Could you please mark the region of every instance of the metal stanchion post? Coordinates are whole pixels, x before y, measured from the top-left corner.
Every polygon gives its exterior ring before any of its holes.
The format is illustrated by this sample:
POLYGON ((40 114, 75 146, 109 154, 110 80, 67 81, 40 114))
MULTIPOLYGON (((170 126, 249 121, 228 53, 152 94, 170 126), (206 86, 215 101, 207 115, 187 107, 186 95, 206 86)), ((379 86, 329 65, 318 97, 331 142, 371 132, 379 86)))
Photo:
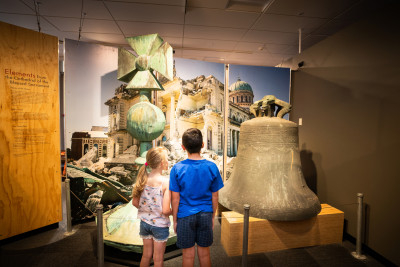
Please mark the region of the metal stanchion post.
POLYGON ((248 247, 248 241, 249 223, 249 215, 250 205, 246 204, 244 206, 244 216, 243 235, 243 240, 242 259, 242 265, 243 267, 247 267, 247 263, 248 247))
POLYGON ((103 206, 102 204, 98 204, 96 207, 97 217, 97 245, 98 245, 97 249, 98 265, 99 267, 103 267, 104 265, 104 250, 103 231, 103 206))
POLYGON ((363 208, 363 197, 364 197, 363 193, 358 193, 357 195, 358 199, 358 203, 357 222, 357 232, 356 247, 356 251, 352 253, 353 257, 362 260, 366 259, 366 255, 362 255, 361 247, 362 249, 362 228, 363 208))
POLYGON ((70 190, 70 180, 71 179, 67 178, 65 180, 65 184, 66 202, 66 213, 67 219, 66 217, 67 229, 67 233, 71 233, 72 231, 72 226, 71 211, 71 207, 70 190))

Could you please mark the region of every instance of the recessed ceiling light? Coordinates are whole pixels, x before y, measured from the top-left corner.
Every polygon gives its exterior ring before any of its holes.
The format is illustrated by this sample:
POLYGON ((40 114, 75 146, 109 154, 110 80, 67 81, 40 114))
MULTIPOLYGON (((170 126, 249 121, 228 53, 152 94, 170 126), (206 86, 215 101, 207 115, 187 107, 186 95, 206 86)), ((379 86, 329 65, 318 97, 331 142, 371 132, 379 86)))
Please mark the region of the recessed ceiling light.
POLYGON ((267 6, 271 0, 229 0, 226 6, 226 10, 245 11, 262 12, 267 6))

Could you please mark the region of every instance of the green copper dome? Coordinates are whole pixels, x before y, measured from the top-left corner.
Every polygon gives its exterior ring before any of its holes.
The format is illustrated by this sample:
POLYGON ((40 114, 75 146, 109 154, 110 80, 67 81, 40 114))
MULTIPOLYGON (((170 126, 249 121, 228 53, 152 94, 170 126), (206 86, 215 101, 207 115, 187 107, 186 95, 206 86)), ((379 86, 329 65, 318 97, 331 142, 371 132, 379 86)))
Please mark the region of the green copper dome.
POLYGON ((239 80, 241 79, 239 77, 238 80, 230 86, 230 90, 232 91, 236 91, 243 90, 253 92, 252 87, 247 82, 239 80))

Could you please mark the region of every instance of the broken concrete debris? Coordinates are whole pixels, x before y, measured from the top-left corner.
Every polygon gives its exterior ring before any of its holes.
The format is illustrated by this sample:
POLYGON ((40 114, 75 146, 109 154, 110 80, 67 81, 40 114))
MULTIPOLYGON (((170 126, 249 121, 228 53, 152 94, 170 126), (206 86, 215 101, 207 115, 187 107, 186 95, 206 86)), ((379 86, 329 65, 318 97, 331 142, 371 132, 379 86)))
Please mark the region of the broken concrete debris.
MULTIPOLYGON (((71 180, 71 191, 75 196, 71 195, 73 214, 74 221, 92 217, 95 210, 96 205, 100 203, 104 206, 105 210, 109 210, 116 203, 129 203, 132 186, 135 181, 139 166, 134 163, 134 159, 137 155, 138 149, 136 145, 130 147, 122 154, 113 159, 109 159, 101 157, 97 159, 94 157, 96 150, 92 149, 80 159, 74 162, 76 165, 67 164, 67 175, 71 180), (93 160, 98 162, 91 163, 91 166, 87 166, 93 160), (82 168, 82 165, 87 167, 82 168)), ((171 168, 178 162, 187 159, 187 153, 182 149, 180 141, 168 140, 163 143, 163 146, 167 148, 168 152, 169 170, 163 174, 168 175, 171 168)), ((223 157, 211 150, 203 149, 201 153, 202 157, 215 163, 219 168, 222 175, 223 157)), ((227 173, 227 177, 229 177, 233 168, 234 158, 228 158, 227 173)))

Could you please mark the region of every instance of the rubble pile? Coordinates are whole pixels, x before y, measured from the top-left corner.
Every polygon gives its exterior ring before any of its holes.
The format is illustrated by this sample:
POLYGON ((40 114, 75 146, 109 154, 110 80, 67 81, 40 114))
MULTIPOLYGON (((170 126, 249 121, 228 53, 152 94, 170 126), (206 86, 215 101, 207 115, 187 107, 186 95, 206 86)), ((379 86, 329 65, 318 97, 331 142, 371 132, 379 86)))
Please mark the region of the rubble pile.
POLYGON ((134 182, 137 174, 138 167, 135 163, 135 159, 137 158, 138 149, 138 145, 132 145, 120 155, 112 159, 103 157, 97 158, 97 149, 98 148, 94 147, 85 154, 82 158, 78 160, 71 163, 78 168, 87 168, 92 172, 101 175, 110 179, 114 181, 117 181, 127 186, 131 186, 134 182))
POLYGON ((177 163, 187 158, 187 154, 182 148, 180 143, 170 140, 168 140, 163 143, 163 146, 167 148, 168 152, 168 157, 169 167, 168 174, 173 165, 174 166, 177 163))
MULTIPOLYGON (((168 158, 169 166, 168 175, 170 170, 176 163, 177 163, 183 160, 187 159, 187 153, 182 149, 181 144, 180 142, 172 140, 168 140, 163 143, 163 146, 167 148, 168 152, 168 158)), ((222 173, 222 169, 223 159, 222 155, 218 155, 213 151, 205 149, 202 149, 201 154, 203 158, 213 162, 217 165, 221 173, 222 173)))
POLYGON ((122 154, 118 155, 114 158, 109 158, 105 163, 105 168, 110 169, 114 167, 118 167, 122 166, 127 170, 131 171, 132 172, 137 171, 137 167, 135 163, 135 161, 138 156, 138 146, 136 145, 132 145, 123 152, 122 154))
POLYGON ((206 78, 203 74, 193 79, 185 81, 182 80, 182 86, 183 84, 182 92, 183 94, 188 95, 194 96, 200 93, 201 95, 210 94, 212 90, 210 87, 211 80, 208 78, 212 77, 210 76, 206 78))
POLYGON ((105 168, 105 163, 107 160, 108 159, 104 157, 100 157, 97 162, 93 163, 89 168, 88 166, 89 170, 91 170, 93 172, 101 174, 103 169, 105 168))
POLYGON ((135 90, 132 90, 126 89, 127 84, 123 84, 121 85, 115 89, 115 94, 114 98, 123 99, 131 99, 135 96, 139 94, 139 91, 135 90))
MULTIPOLYGON (((79 160, 74 162, 74 165, 67 165, 67 175, 71 180, 71 189, 73 194, 77 196, 79 200, 74 202, 74 206, 76 210, 73 217, 77 219, 87 218, 92 215, 88 210, 94 212, 97 204, 103 204, 107 210, 121 203, 126 203, 129 201, 133 183, 135 182, 139 166, 134 163, 138 152, 138 145, 133 145, 126 150, 123 154, 112 159, 100 157, 98 160, 96 157, 97 153, 97 149, 93 148, 79 160)), ((167 148, 168 154, 169 170, 163 174, 169 175, 170 169, 177 163, 183 160, 187 159, 187 154, 182 148, 180 141, 168 140, 163 143, 163 146, 167 148)), ((202 149, 201 155, 203 158, 213 162, 219 167, 222 176, 223 157, 210 150, 202 149)), ((232 174, 235 158, 227 157, 227 179, 232 174)))
POLYGON ((80 169, 76 166, 68 164, 67 167, 67 176, 70 180, 71 198, 71 212, 73 221, 78 221, 93 217, 97 204, 103 204, 105 210, 109 210, 117 203, 126 203, 130 201, 131 188, 111 179, 92 172, 87 168, 80 169))
POLYGON ((207 150, 203 150, 201 154, 201 155, 203 158, 213 162, 217 165, 220 170, 220 173, 222 170, 223 159, 222 155, 219 155, 214 152, 215 151, 207 150), (221 165, 221 169, 220 167, 221 165))
POLYGON ((84 156, 77 161, 74 161, 73 164, 80 168, 92 166, 97 159, 97 147, 94 147, 88 151, 84 156))
POLYGON ((130 170, 126 169, 125 169, 123 165, 119 165, 108 170, 108 173, 112 174, 108 177, 114 177, 110 179, 115 179, 121 183, 125 185, 131 185, 134 183, 137 172, 136 171, 134 172, 130 170))
POLYGON ((203 115, 204 113, 204 108, 201 109, 193 111, 187 110, 182 110, 180 116, 186 118, 194 117, 203 115))

